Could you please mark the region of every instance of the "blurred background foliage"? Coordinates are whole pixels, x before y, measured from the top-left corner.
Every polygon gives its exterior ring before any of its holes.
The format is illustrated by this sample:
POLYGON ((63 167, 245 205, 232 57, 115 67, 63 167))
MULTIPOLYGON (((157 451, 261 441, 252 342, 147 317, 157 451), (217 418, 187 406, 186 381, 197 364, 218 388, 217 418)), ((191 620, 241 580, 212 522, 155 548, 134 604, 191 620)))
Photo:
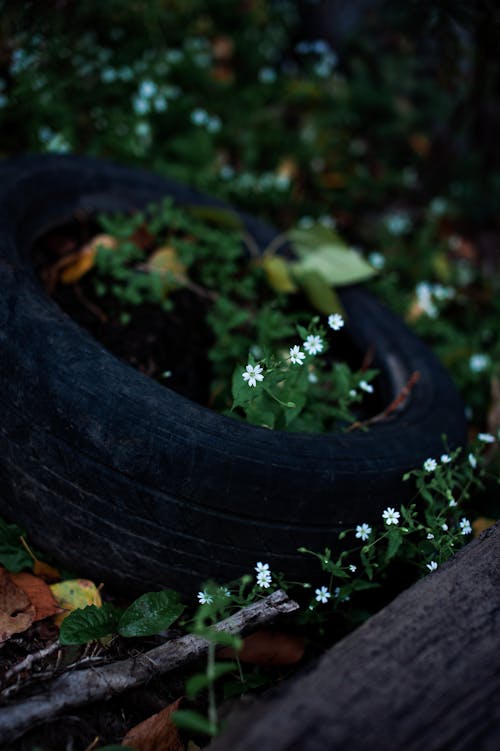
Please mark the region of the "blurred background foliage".
POLYGON ((491 416, 497 408, 500 304, 499 300, 500 98, 500 6, 493 0, 408 0, 404 3, 393 0, 239 0, 6 0, 0 3, 0 156, 7 157, 26 152, 69 152, 91 154, 167 174, 236 203, 285 228, 319 221, 336 226, 343 237, 382 272, 373 287, 435 347, 462 389, 473 424, 498 429, 491 416))

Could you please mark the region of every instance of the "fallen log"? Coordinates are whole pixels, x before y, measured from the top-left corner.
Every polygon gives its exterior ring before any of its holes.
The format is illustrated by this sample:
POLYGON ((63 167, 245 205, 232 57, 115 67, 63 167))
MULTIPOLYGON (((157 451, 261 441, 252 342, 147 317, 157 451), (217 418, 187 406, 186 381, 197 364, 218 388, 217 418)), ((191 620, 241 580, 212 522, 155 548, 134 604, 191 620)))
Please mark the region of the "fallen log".
POLYGON ((275 751, 383 751, 499 750, 500 746, 500 553, 500 525, 496 525, 466 547, 451 560, 397 597, 392 603, 328 651, 310 672, 294 678, 287 684, 235 715, 226 732, 209 746, 210 751, 260 751, 271 748, 275 751))
MULTIPOLYGON (((16 703, 8 703, 0 709, 0 743, 4 744, 23 734, 33 726, 49 719, 63 711, 99 700, 106 700, 117 694, 145 683, 153 677, 189 664, 205 655, 209 645, 205 639, 190 634, 169 641, 143 654, 107 665, 79 670, 60 676, 43 688, 43 692, 16 703)), ((296 610, 299 606, 282 591, 278 590, 267 597, 254 603, 215 625, 216 630, 237 634, 246 632, 272 620, 276 617, 296 610)))

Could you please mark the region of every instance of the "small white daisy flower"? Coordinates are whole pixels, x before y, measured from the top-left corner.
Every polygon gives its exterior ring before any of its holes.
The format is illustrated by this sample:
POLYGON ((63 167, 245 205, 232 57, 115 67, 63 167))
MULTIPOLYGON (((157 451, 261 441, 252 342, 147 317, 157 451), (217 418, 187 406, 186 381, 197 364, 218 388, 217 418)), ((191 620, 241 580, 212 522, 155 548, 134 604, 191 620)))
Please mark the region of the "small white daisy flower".
POLYGON ((437 469, 437 464, 436 460, 432 458, 429 458, 424 462, 423 467, 427 472, 431 472, 437 469))
POLYGON ((357 393, 355 389, 351 389, 349 392, 349 396, 353 398, 357 395, 357 393))
POLYGON ((242 374, 243 379, 247 382, 250 387, 256 387, 257 381, 261 381, 265 378, 262 374, 263 368, 259 365, 255 365, 247 364, 246 369, 242 374))
POLYGON ((469 360, 469 367, 472 372, 477 373, 482 372, 490 366, 491 360, 489 356, 485 354, 480 353, 476 353, 471 356, 469 360))
POLYGON ((389 507, 382 512, 382 516, 388 526, 392 524, 397 525, 399 524, 400 513, 396 511, 393 507, 389 507))
POLYGON ((356 526, 356 532, 355 537, 360 539, 365 542, 369 537, 373 529, 366 523, 361 524, 356 526))
POLYGON ((477 466, 477 460, 473 453, 469 453, 468 458, 469 463, 472 468, 475 469, 477 466))
POLYGON ((448 506, 452 508, 457 506, 457 502, 454 498, 450 498, 448 506))
POLYGON ((441 526, 441 529, 444 531, 448 531, 448 525, 445 523, 444 522, 441 526))
POLYGON ((255 567, 255 571, 258 573, 270 573, 270 567, 268 563, 257 562, 255 567))
POLYGON ((291 347, 289 351, 290 355, 290 360, 293 364, 302 365, 305 358, 305 354, 301 351, 299 345, 295 345, 294 347, 291 347))
POLYGON ((427 564, 426 565, 427 567, 431 572, 436 570, 438 567, 438 565, 436 561, 431 561, 427 564))
POLYGON ((320 336, 316 335, 308 335, 303 345, 305 350, 311 355, 315 355, 319 353, 323 350, 323 342, 320 336))
POLYGON ((272 579, 270 571, 262 571, 257 574, 256 581, 258 586, 265 589, 269 588, 271 583, 272 579))
POLYGON ((358 383, 360 389, 361 389, 367 393, 373 393, 374 389, 373 385, 369 384, 367 381, 363 380, 358 383))
POLYGON ((451 462, 451 457, 447 454, 442 454, 440 458, 440 462, 443 464, 446 464, 451 462))
POLYGON ((479 433, 477 436, 478 440, 479 440, 485 443, 492 443, 495 441, 495 437, 492 434, 488 433, 479 433))
POLYGON ((349 565, 349 569, 353 574, 357 569, 356 565, 352 564, 349 565))
POLYGON ((344 320, 341 314, 335 313, 328 316, 328 323, 329 327, 336 331, 340 330, 344 325, 344 320))
POLYGON ((464 535, 471 534, 472 530, 470 522, 466 517, 462 518, 459 524, 461 530, 461 534, 464 535))
POLYGON ((429 540, 434 539, 434 537, 433 533, 429 532, 428 534, 427 532, 427 539, 429 540))
POLYGON ((330 592, 328 590, 325 586, 320 587, 322 588, 317 588, 315 591, 315 599, 319 602, 325 604, 327 603, 331 596, 330 592))
POLYGON ((213 597, 205 591, 199 591, 197 595, 198 600, 200 604, 204 605, 205 604, 211 604, 213 601, 213 597))

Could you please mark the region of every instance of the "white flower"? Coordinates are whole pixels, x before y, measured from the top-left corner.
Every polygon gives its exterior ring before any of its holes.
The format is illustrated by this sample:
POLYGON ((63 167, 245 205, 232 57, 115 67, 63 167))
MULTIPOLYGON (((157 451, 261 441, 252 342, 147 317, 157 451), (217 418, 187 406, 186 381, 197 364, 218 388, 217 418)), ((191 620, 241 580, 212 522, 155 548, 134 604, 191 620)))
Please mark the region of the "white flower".
POLYGON ((488 433, 479 433, 477 436, 478 440, 479 440, 485 443, 492 443, 495 441, 495 437, 492 434, 488 433))
POLYGON ((218 590, 218 592, 222 595, 226 597, 230 597, 231 595, 230 590, 226 587, 219 587, 218 590))
POLYGON ((448 525, 445 523, 444 522, 441 526, 441 529, 444 531, 448 531, 448 525))
POLYGON ((258 573, 270 573, 270 567, 268 563, 257 562, 256 566, 255 567, 255 571, 258 573))
POLYGON ((430 572, 437 570, 438 566, 437 562, 433 561, 431 561, 427 564, 426 565, 430 572))
POLYGON ((469 359, 469 367, 471 371, 475 373, 479 373, 485 370, 490 366, 491 360, 489 356, 481 353, 477 353, 472 355, 469 359))
POLYGON ((466 517, 462 518, 459 524, 461 530, 461 534, 464 535, 470 534, 472 531, 471 525, 469 520, 466 517))
POLYGON ((323 350, 323 342, 320 336, 316 335, 309 335, 306 339, 303 346, 306 351, 311 355, 315 355, 319 353, 323 350))
POLYGON ((368 393, 373 393, 374 389, 374 387, 370 384, 364 380, 363 380, 358 383, 359 388, 368 393))
POLYGON ((269 588, 271 583, 272 579, 270 571, 262 571, 257 574, 256 581, 257 585, 262 588, 269 588))
POLYGON ((295 345, 295 346, 290 348, 289 353, 290 351, 290 361, 294 364, 302 365, 305 358, 305 354, 301 351, 299 345, 295 345))
POLYGON ((447 454, 442 454, 440 458, 440 462, 443 464, 446 464, 451 462, 451 457, 447 454))
POLYGON ((353 573, 357 570, 357 568, 354 564, 350 564, 349 566, 349 570, 353 573))
POLYGON ((377 252, 373 252, 369 254, 368 259, 369 262, 375 269, 380 270, 385 267, 385 258, 381 253, 377 252))
POLYGON ((469 453, 468 458, 469 463, 472 468, 475 469, 477 466, 477 460, 473 453, 469 453))
POLYGON ((308 381, 313 384, 319 383, 318 382, 318 377, 316 373, 314 372, 309 372, 308 375, 308 381))
POLYGON ((336 313, 328 316, 328 323, 329 327, 336 331, 340 330, 344 325, 344 319, 340 314, 336 313))
POLYGON ((365 542, 369 537, 373 529, 366 523, 361 524, 356 526, 356 532, 355 537, 360 539, 365 542))
POLYGON ((317 601, 324 604, 327 603, 328 599, 330 599, 331 595, 327 588, 323 585, 322 587, 315 590, 316 600, 317 601))
POLYGON ((389 525, 393 524, 395 525, 399 524, 400 513, 396 511, 393 507, 389 507, 383 511, 382 516, 388 526, 389 525))
POLYGON ((205 591, 199 591, 197 595, 198 600, 200 604, 211 604, 213 601, 213 597, 205 591))
POLYGON ((453 507, 452 508, 457 506, 457 501, 453 498, 452 497, 449 501, 449 507, 453 507))
POLYGON ((437 463, 435 459, 429 458, 424 462, 423 467, 427 472, 431 472, 437 469, 437 463))
POLYGON ((427 532, 427 539, 429 540, 434 539, 434 537, 433 533, 429 532, 428 534, 427 532))
POLYGON ((352 398, 356 397, 357 393, 355 389, 351 389, 349 392, 349 396, 352 398))
POLYGON ((248 382, 249 387, 255 387, 258 381, 262 381, 264 377, 262 374, 263 368, 259 365, 254 365, 248 364, 246 367, 246 371, 242 373, 243 379, 248 382))

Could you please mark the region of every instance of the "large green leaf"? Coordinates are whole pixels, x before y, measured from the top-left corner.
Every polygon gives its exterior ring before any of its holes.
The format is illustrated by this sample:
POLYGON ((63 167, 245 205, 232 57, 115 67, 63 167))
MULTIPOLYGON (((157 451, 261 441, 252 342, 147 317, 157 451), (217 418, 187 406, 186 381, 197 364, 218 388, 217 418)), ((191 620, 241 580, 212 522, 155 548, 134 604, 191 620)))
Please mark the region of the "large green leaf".
POLYGON ((293 230, 289 234, 295 253, 301 259, 291 266, 295 276, 299 278, 306 272, 316 272, 328 285, 336 287, 363 282, 373 277, 377 272, 360 254, 346 245, 335 232, 330 229, 320 226, 316 226, 308 230, 293 230))
POLYGON ((84 608, 75 610, 67 616, 61 624, 60 633, 60 639, 61 643, 66 645, 73 644, 84 644, 104 637, 117 632, 119 620, 123 612, 122 610, 110 604, 106 603, 99 607, 92 605, 87 606, 84 608))
POLYGON ((294 275, 298 283, 303 290, 312 306, 320 312, 326 315, 333 313, 341 313, 345 318, 345 312, 338 296, 329 284, 317 270, 300 268, 297 263, 294 267, 294 275))
POLYGON ((159 592, 146 593, 137 599, 123 614, 118 625, 118 631, 121 635, 126 637, 149 636, 168 628, 183 612, 184 606, 180 601, 178 593, 172 590, 164 590, 159 592))

